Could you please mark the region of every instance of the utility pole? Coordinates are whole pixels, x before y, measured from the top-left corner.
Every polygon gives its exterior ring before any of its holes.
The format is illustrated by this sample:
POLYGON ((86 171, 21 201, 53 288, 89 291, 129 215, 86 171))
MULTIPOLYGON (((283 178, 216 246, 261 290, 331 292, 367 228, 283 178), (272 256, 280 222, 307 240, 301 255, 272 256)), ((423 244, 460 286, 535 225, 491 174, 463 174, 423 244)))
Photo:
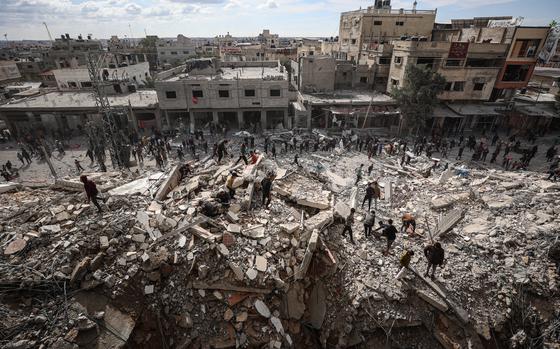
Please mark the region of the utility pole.
POLYGON ((101 77, 100 73, 102 66, 106 60, 108 53, 102 53, 98 56, 91 52, 88 56, 88 70, 93 89, 93 93, 99 113, 102 117, 103 122, 101 127, 90 124, 88 128, 91 145, 102 171, 106 171, 106 167, 104 163, 105 157, 105 147, 108 146, 112 162, 114 167, 124 168, 128 168, 129 154, 130 150, 127 144, 127 138, 123 129, 128 124, 122 121, 122 116, 126 114, 110 105, 106 92, 106 87, 111 86, 115 83, 120 83, 119 77, 117 76, 109 82, 105 82, 109 77, 101 77))

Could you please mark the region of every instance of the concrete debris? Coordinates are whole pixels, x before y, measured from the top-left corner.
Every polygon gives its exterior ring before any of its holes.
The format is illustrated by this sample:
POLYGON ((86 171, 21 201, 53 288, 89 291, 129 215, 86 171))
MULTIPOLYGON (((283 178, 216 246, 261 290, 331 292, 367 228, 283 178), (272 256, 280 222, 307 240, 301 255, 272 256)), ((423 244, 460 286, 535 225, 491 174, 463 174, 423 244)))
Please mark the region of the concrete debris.
MULTIPOLYGON (((410 157, 410 164, 400 165, 400 155, 389 155, 390 139, 383 139, 383 153, 371 156, 348 148, 355 144, 337 141, 335 151, 302 152, 296 165, 289 150, 293 141, 305 143, 309 134, 275 130, 271 137, 280 149, 275 160, 259 156, 258 165, 234 165, 228 156, 218 166, 215 159, 189 161, 190 173, 179 170, 184 164, 168 158, 167 172, 151 170, 91 174, 103 195, 102 213, 84 201, 83 186, 75 176, 58 180, 55 187, 41 188, 20 187, 0 195, 0 232, 2 289, 11 302, 0 302, 0 313, 10 338, 0 342, 2 347, 76 348, 86 346, 101 348, 134 347, 202 348, 257 347, 279 348, 332 347, 380 347, 386 344, 385 331, 392 327, 391 338, 398 347, 438 348, 442 345, 479 348, 479 336, 500 338, 514 310, 515 297, 521 286, 539 296, 539 305, 555 310, 559 305, 557 265, 560 254, 554 244, 560 221, 559 185, 545 180, 541 174, 526 171, 512 172, 462 165, 449 161, 447 169, 423 155, 410 157), (398 234, 388 254, 383 254, 387 242, 379 229, 366 239, 364 232, 368 202, 364 200, 366 184, 377 180, 381 196, 370 204, 375 213, 374 231, 391 218, 398 231, 405 213, 415 217, 416 230, 398 234), (437 268, 433 280, 422 276, 427 267, 423 249, 432 242, 440 242, 445 250, 446 266, 437 268), (264 208, 261 185, 266 175, 275 175, 270 204, 264 208), (399 258, 407 248, 416 252, 401 279, 394 279, 401 268, 399 258), (352 207, 356 209, 352 226, 354 245, 341 232, 352 207), (234 198, 224 188, 232 170, 240 175, 233 180, 234 198), (356 186, 356 169, 364 163, 362 177, 356 186), (435 319, 435 327, 426 326, 426 319, 435 319)), ((344 130, 343 134, 357 138, 356 131, 344 130)), ((515 329, 514 334, 522 342, 523 335, 515 329)))

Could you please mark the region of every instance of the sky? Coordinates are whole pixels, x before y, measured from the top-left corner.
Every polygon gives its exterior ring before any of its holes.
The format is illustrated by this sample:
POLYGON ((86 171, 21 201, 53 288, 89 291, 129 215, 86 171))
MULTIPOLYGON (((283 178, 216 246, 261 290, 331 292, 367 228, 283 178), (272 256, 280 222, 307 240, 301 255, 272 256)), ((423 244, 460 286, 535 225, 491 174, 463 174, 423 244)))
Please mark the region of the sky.
MULTIPOLYGON (((344 0, 0 0, 0 36, 7 34, 8 40, 32 39, 39 40, 49 38, 43 22, 47 23, 53 38, 67 32, 72 36, 92 34, 94 38, 109 38, 112 34, 121 37, 143 37, 145 33, 162 37, 175 37, 178 33, 191 37, 212 37, 229 33, 235 37, 256 36, 265 28, 281 36, 331 37, 337 35, 341 12, 354 10, 372 5, 374 1, 344 0)), ((418 0, 418 9, 437 9, 437 22, 448 22, 452 18, 465 18, 507 15, 515 17, 524 16, 524 25, 548 25, 554 18, 560 23, 560 0, 418 0)), ((411 9, 413 1, 392 0, 393 8, 411 9)))

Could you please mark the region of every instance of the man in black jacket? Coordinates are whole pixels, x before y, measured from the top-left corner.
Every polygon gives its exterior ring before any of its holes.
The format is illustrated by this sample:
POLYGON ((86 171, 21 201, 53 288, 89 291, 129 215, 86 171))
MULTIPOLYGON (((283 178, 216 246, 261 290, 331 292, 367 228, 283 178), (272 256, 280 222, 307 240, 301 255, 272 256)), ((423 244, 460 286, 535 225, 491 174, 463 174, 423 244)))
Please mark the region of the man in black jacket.
POLYGON ((431 274, 431 278, 435 278, 434 277, 435 272, 438 265, 443 265, 444 259, 444 251, 439 242, 437 242, 433 245, 426 246, 424 250, 424 255, 426 256, 428 263, 428 267, 425 276, 428 276, 431 267, 433 269, 431 274))

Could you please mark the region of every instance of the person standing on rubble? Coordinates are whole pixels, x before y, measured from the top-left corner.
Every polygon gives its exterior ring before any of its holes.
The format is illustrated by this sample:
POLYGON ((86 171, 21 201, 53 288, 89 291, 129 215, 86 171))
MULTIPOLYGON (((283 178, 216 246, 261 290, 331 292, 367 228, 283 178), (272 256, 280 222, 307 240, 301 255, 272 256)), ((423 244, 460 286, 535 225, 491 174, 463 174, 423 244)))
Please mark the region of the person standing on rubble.
POLYGON ((365 217, 364 222, 364 234, 367 240, 371 234, 372 236, 372 229, 375 223, 375 211, 368 210, 365 217))
POLYGON ((380 198, 381 192, 381 190, 377 181, 374 181, 371 186, 373 190, 373 194, 374 204, 375 209, 377 209, 377 202, 380 198))
POLYGON ((368 172, 368 177, 370 176, 373 169, 373 163, 369 165, 367 170, 368 172))
POLYGON ((76 158, 74 161, 76 169, 78 173, 79 174, 84 171, 84 169, 81 165, 79 161, 76 158))
POLYGON ((360 181, 362 178, 362 173, 364 164, 360 164, 360 165, 356 172, 356 181, 355 185, 357 185, 360 181))
POLYGON ((91 201, 97 208, 99 213, 103 212, 98 202, 99 197, 98 196, 98 191, 96 187, 96 185, 93 181, 88 179, 87 176, 83 175, 80 177, 80 181, 84 184, 84 187, 87 198, 88 203, 91 201))
POLYGON ((298 163, 298 159, 299 157, 297 151, 294 156, 294 160, 293 163, 297 166, 299 167, 301 165, 298 163))
POLYGON ((342 234, 343 238, 345 236, 348 231, 348 235, 349 233, 351 243, 354 244, 352 228, 353 222, 354 224, 354 218, 355 210, 356 209, 352 208, 349 215, 346 217, 342 234))
POLYGON ((219 164, 224 156, 228 154, 226 148, 228 141, 229 140, 225 139, 218 143, 217 150, 218 160, 218 164, 219 164))
POLYGON ((247 150, 247 146, 245 142, 243 142, 240 149, 240 156, 236 162, 235 163, 236 166, 238 164, 240 160, 243 160, 246 166, 247 164, 248 166, 248 161, 246 155, 247 150))
POLYGON ((430 269, 432 269, 431 277, 433 280, 437 266, 442 266, 444 262, 444 250, 439 242, 434 243, 436 244, 426 246, 424 249, 424 254, 428 262, 428 266, 425 274, 426 278, 429 274, 430 269))
POLYGON ((272 144, 271 152, 274 158, 275 160, 276 158, 276 146, 274 142, 272 144))
POLYGON ((262 195, 262 204, 266 209, 270 205, 271 199, 271 192, 273 181, 275 177, 273 174, 269 174, 261 181, 262 195))
POLYGON ((235 195, 235 189, 233 186, 235 179, 236 178, 240 176, 234 171, 230 171, 230 176, 227 178, 226 183, 226 188, 227 188, 231 199, 234 199, 235 195))
POLYGON ((365 195, 361 206, 362 210, 365 203, 367 199, 368 202, 368 211, 371 210, 371 202, 374 196, 374 190, 372 186, 373 183, 368 183, 365 190, 365 195))

